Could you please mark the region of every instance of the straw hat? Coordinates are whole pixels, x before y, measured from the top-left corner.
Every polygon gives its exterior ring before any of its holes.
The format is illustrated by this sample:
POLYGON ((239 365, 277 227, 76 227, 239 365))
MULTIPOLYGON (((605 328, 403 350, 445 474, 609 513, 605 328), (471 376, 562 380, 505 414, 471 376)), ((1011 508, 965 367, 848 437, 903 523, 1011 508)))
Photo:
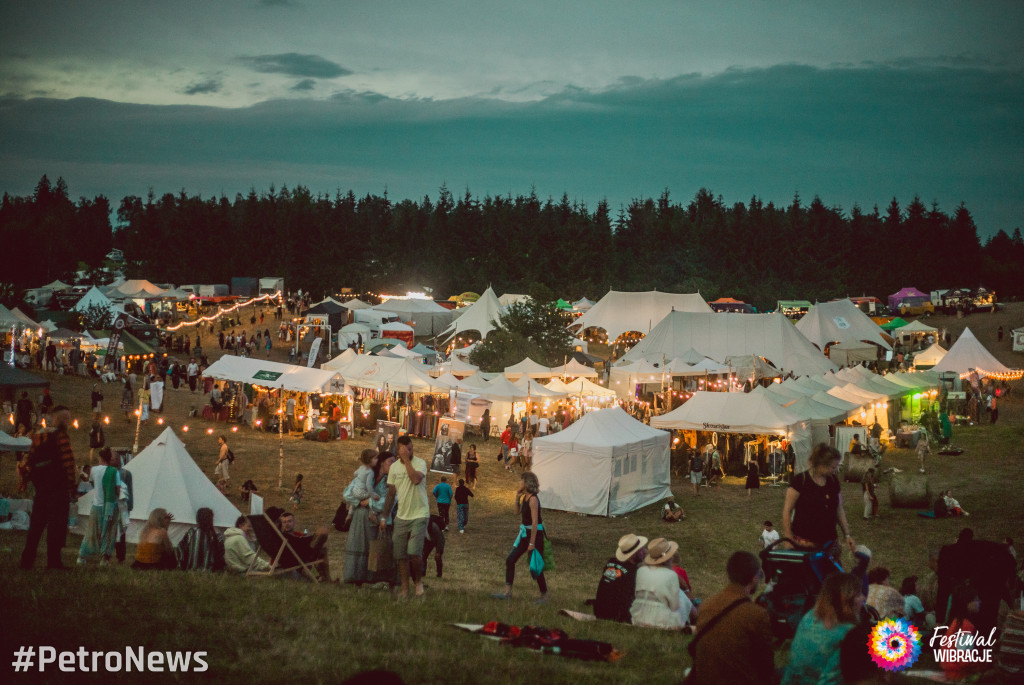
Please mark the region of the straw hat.
POLYGON ((621 562, 625 562, 648 543, 647 537, 640 536, 630 533, 620 538, 615 554, 616 558, 621 562))
POLYGON ((673 558, 678 549, 678 543, 662 538, 657 538, 649 542, 648 549, 648 555, 643 562, 648 565, 659 565, 673 558))

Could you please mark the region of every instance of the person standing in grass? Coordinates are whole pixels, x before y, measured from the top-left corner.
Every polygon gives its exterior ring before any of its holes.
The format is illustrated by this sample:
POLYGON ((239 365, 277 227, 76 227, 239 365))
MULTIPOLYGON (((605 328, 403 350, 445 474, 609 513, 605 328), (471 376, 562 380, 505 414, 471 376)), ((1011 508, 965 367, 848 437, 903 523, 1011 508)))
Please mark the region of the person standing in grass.
POLYGON ((469 486, 475 487, 477 482, 477 470, 479 466, 479 457, 476 445, 471 443, 466 456, 466 481, 469 486))
POLYGON ((544 543, 544 530, 539 499, 539 480, 532 471, 521 474, 521 484, 515 495, 515 513, 521 516, 521 525, 512 549, 506 559, 506 584, 504 592, 492 594, 493 598, 505 600, 511 598, 516 563, 524 554, 528 556, 530 571, 537 583, 541 595, 535 602, 539 604, 546 604, 549 600, 546 582, 543 572, 544 564, 542 554, 544 543))
POLYGON ((122 486, 118 469, 111 464, 113 457, 111 450, 105 447, 99 451, 100 464, 91 469, 90 478, 92 485, 93 501, 86 533, 82 538, 77 564, 84 564, 89 556, 101 556, 104 564, 109 562, 121 535, 121 517, 118 501, 122 486))
POLYGON ((451 487, 447 481, 447 477, 442 476, 440 482, 435 487, 432 492, 437 502, 438 513, 443 522, 443 530, 447 532, 449 522, 450 510, 450 506, 453 496, 453 492, 451 487))
POLYGON ((468 523, 469 513, 469 498, 474 496, 473 492, 466 486, 465 480, 460 478, 454 496, 457 508, 457 522, 460 535, 465 532, 465 528, 468 523))
MULTIPOLYGON (((398 438, 398 462, 391 466, 387 480, 388 492, 382 512, 389 512, 394 502, 398 501, 398 513, 394 520, 393 549, 401 580, 401 588, 398 598, 408 598, 411 580, 415 587, 415 594, 420 597, 424 594, 421 559, 425 535, 430 513, 426 487, 427 464, 422 460, 414 456, 411 438, 407 434, 398 438)), ((384 531, 386 524, 386 515, 380 518, 379 528, 384 531)))

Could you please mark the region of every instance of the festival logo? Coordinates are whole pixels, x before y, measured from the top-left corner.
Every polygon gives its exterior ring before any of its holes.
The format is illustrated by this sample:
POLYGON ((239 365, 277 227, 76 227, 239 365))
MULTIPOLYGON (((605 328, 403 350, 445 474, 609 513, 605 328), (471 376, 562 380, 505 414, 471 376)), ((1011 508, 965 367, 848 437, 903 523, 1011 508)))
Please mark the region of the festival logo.
POLYGON ((899 672, 910 668, 920 656, 922 639, 919 630, 905 618, 889 619, 878 622, 871 631, 867 645, 872 659, 879 667, 891 672, 899 672))

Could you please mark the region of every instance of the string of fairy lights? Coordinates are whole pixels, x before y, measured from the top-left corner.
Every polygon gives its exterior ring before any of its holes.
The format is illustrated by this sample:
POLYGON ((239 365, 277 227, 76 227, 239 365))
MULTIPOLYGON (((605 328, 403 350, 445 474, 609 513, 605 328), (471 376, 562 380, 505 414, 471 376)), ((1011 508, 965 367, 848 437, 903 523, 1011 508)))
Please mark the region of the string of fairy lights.
POLYGON ((227 308, 218 307, 217 313, 208 316, 204 316, 194 320, 182 322, 176 325, 165 327, 165 331, 174 332, 185 327, 191 327, 200 325, 214 321, 224 315, 229 314, 243 307, 256 304, 256 303, 277 298, 280 305, 282 294, 279 290, 275 293, 256 297, 246 301, 237 303, 231 307, 227 308))

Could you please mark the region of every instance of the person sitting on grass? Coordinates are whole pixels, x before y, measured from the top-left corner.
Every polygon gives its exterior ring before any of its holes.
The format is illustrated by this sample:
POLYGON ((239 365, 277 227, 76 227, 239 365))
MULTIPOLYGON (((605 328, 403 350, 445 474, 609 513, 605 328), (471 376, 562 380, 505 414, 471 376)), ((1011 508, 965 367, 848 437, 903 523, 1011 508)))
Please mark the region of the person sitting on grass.
POLYGON ((168 534, 168 528, 173 519, 173 515, 162 508, 155 508, 150 514, 147 521, 139 536, 139 540, 136 550, 136 556, 132 568, 138 570, 172 570, 178 568, 178 563, 173 546, 168 534))
POLYGON ((223 570, 225 566, 225 557, 224 540, 214 527, 214 511, 206 506, 197 510, 196 517, 197 525, 188 531, 179 543, 176 550, 179 566, 183 570, 204 570, 218 572, 223 570))
POLYGON ((251 479, 247 479, 242 485, 239 490, 242 501, 247 502, 251 501, 251 493, 258 493, 258 488, 251 479))
POLYGON ((946 490, 943 494, 944 503, 946 507, 947 515, 955 517, 964 516, 969 516, 970 514, 963 510, 959 502, 952 495, 951 490, 946 490))
POLYGON ((609 559, 604 567, 593 604, 595 616, 599 619, 609 620, 625 623, 631 623, 630 608, 635 598, 636 572, 647 553, 648 538, 630 533, 620 538, 614 556, 609 559))
POLYGON ((903 596, 894 588, 890 584, 890 570, 880 566, 871 569, 867 576, 869 587, 866 604, 874 608, 881 619, 902 617, 904 613, 905 601, 903 596))
POLYGON ((259 557, 250 540, 252 531, 251 524, 248 518, 244 516, 239 516, 234 527, 226 529, 224 533, 224 554, 225 568, 231 572, 245 574, 251 567, 257 571, 267 571, 270 566, 267 561, 259 557))
POLYGON ((838 573, 826 578, 813 608, 801 620, 792 643, 788 663, 782 679, 782 685, 797 685, 805 683, 842 683, 839 646, 846 635, 857 623, 865 600, 860 580, 852 574, 838 573))
POLYGON ((648 553, 637 573, 634 600, 630 609, 631 618, 634 625, 673 629, 683 629, 689 622, 693 607, 692 603, 680 588, 679 577, 672 569, 678 548, 678 544, 663 538, 657 538, 648 544, 648 553))
POLYGON ((670 496, 666 501, 663 507, 662 514, 662 520, 666 522, 678 522, 686 519, 684 510, 675 501, 674 496, 670 496))

